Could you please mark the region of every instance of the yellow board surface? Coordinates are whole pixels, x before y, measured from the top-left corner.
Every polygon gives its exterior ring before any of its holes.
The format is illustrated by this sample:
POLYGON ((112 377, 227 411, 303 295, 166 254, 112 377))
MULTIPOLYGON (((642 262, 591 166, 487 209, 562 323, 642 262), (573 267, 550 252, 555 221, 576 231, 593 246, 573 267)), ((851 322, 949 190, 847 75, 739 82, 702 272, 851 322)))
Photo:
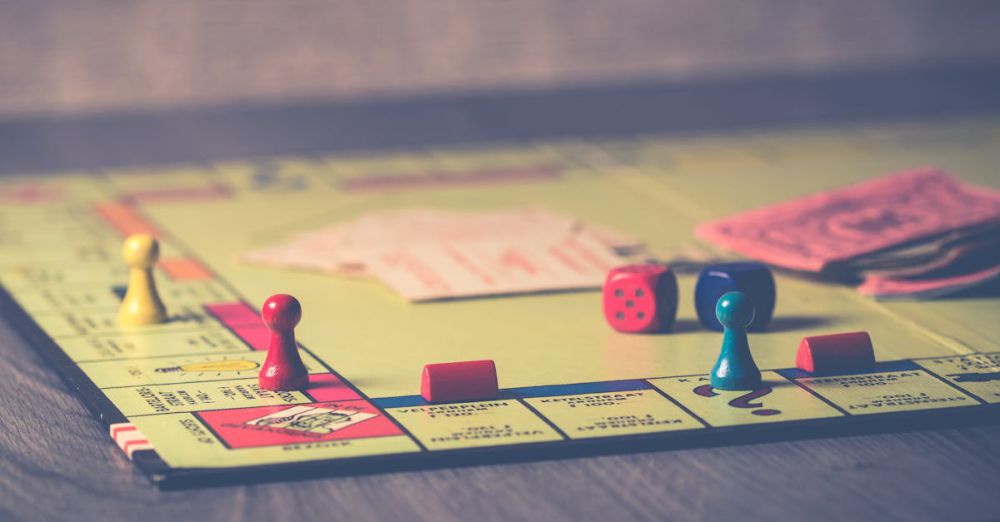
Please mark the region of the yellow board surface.
POLYGON ((377 282, 253 266, 237 262, 238 254, 269 245, 297 232, 354 218, 372 211, 421 207, 476 211, 541 206, 640 237, 663 260, 694 248, 693 227, 703 221, 916 166, 936 165, 969 182, 1000 188, 1000 121, 939 121, 902 124, 679 138, 646 136, 628 140, 540 142, 521 145, 299 158, 4 179, 0 185, 0 284, 124 417, 119 421, 171 468, 219 468, 494 447, 525 446, 785 422, 836 419, 891 412, 978 406, 1000 402, 1000 326, 995 299, 975 298, 921 302, 875 302, 848 288, 777 274, 778 301, 771 329, 749 336, 754 358, 764 371, 765 387, 752 393, 712 391, 705 376, 719 353, 721 335, 699 327, 693 305, 694 276, 681 274, 678 319, 674 334, 629 336, 609 329, 602 317, 599 290, 420 303, 408 303, 377 282), (296 331, 314 384, 305 392, 273 393, 257 389, 256 372, 263 359, 267 333, 255 315, 264 299, 275 293, 293 294, 302 303, 303 318, 296 331), (123 237, 138 230, 159 236, 162 260, 154 275, 171 319, 159 326, 123 328, 116 319, 128 271, 119 254, 123 237), (789 373, 802 336, 856 330, 870 332, 879 363, 906 362, 909 366, 850 376, 811 377, 789 373), (429 406, 416 397, 424 364, 493 358, 504 390, 497 400, 429 406))

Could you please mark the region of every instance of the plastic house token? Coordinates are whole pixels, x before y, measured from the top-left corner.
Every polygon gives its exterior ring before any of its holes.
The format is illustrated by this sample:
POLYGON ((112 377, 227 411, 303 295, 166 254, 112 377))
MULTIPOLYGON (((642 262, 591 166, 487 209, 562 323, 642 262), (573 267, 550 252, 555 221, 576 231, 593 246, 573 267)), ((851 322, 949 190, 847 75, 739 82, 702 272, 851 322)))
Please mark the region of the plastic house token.
POLYGON ((776 300, 776 290, 774 278, 769 268, 761 263, 753 262, 731 262, 708 265, 700 274, 695 289, 695 306, 699 320, 704 327, 722 332, 723 326, 716 317, 716 305, 720 297, 727 292, 736 291, 742 292, 752 299, 756 310, 754 319, 748 328, 749 331, 761 331, 766 329, 772 317, 776 300))
POLYGON ((158 294, 153 275, 153 269, 159 256, 159 246, 157 240, 150 235, 142 233, 129 236, 123 244, 123 259, 129 267, 129 277, 126 293, 122 300, 119 315, 120 323, 125 326, 142 326, 164 322, 167 316, 165 308, 158 294))
POLYGON ((425 365, 422 375, 421 386, 421 395, 427 402, 453 402, 496 398, 498 391, 498 382, 495 364, 493 360, 472 361, 432 364, 425 365))
POLYGON ((796 367, 801 370, 815 375, 826 375, 867 370, 875 365, 875 358, 872 341, 868 333, 864 331, 853 332, 807 337, 803 338, 799 346, 796 359, 796 367))
POLYGON ((286 294, 276 294, 266 300, 262 309, 262 317, 265 324, 271 332, 267 355, 259 374, 259 384, 262 389, 277 391, 291 391, 305 389, 308 385, 308 372, 300 357, 294 333, 294 329, 301 319, 301 304, 293 297, 286 294))
POLYGON ((606 320, 611 327, 618 331, 628 333, 643 333, 667 331, 671 329, 675 321, 678 299, 678 289, 676 276, 667 266, 652 264, 620 266, 609 271, 603 289, 603 309, 606 320))
POLYGON ((716 314, 720 323, 725 327, 721 353, 711 372, 710 382, 712 387, 721 390, 754 390, 761 385, 761 374, 752 357, 747 339, 746 328, 753 321, 755 309, 752 302, 743 292, 728 292, 719 299, 716 309, 716 314))

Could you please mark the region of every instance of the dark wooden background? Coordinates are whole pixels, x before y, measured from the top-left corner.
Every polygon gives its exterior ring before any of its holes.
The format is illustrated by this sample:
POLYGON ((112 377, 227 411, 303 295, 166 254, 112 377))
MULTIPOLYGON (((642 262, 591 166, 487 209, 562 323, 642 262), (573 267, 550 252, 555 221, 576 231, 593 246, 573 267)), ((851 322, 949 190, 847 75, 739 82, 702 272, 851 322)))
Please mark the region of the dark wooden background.
MULTIPOLYGON (((489 141, 511 142, 558 136, 617 136, 650 131, 682 133, 852 121, 1000 114, 1000 43, 998 2, 909 0, 790 3, 776 0, 633 2, 549 0, 486 2, 396 0, 384 2, 253 1, 204 3, 193 0, 41 2, 0 0, 0 175, 267 155, 489 141)), ((0 321, 0 521, 11 520, 353 520, 1000 520, 1000 419, 982 419, 982 425, 785 442, 172 492, 154 491, 43 360, 0 321)))
POLYGON ((1000 57, 1000 2, 989 0, 415 0, 169 0, 0 0, 0 114, 73 113, 172 107, 210 106, 220 103, 375 98, 432 93, 656 81, 685 82, 753 75, 912 67, 957 63, 997 62, 1000 57))

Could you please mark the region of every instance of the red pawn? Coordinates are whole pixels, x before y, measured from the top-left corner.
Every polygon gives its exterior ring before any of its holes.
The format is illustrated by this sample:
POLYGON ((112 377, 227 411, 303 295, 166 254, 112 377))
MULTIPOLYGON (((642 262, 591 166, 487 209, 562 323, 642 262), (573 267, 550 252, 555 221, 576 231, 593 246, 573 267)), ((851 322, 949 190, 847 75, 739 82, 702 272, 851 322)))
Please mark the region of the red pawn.
POLYGON ((301 319, 301 305, 294 297, 284 294, 276 294, 266 300, 262 309, 263 322, 272 331, 267 356, 259 374, 259 386, 263 389, 275 391, 292 391, 305 389, 308 384, 308 373, 299 355, 294 333, 294 329, 301 319))

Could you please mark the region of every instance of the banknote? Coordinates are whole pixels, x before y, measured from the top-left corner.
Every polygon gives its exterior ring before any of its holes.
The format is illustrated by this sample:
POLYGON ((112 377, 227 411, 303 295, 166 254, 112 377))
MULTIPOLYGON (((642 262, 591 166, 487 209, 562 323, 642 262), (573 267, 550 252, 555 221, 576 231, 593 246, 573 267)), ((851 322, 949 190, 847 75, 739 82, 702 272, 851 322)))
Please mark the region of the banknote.
POLYGON ((584 222, 572 216, 540 207, 528 207, 474 212, 426 208, 410 208, 366 213, 345 221, 298 233, 281 242, 243 253, 241 261, 280 268, 373 278, 383 282, 408 301, 422 301, 537 292, 599 288, 610 268, 645 253, 645 243, 640 239, 610 227, 584 222))
POLYGON ((878 259, 860 259, 855 263, 850 263, 855 272, 867 276, 876 276, 890 278, 911 278, 928 276, 968 265, 968 260, 983 260, 1000 264, 1000 226, 990 230, 986 233, 949 241, 945 245, 932 240, 933 246, 916 253, 914 248, 900 248, 878 255, 878 259))
POLYGON ((936 298, 988 284, 1000 279, 1000 263, 995 265, 964 273, 944 276, 925 276, 917 278, 891 278, 875 275, 867 276, 858 288, 859 293, 879 300, 900 299, 915 300, 936 298))
POLYGON ((270 266, 356 275, 368 273, 366 261, 373 251, 379 251, 387 247, 443 241, 455 242, 474 241, 486 238, 521 238, 560 237, 570 234, 580 227, 580 222, 572 217, 542 208, 531 207, 472 213, 429 208, 407 208, 366 213, 350 220, 298 233, 280 243, 246 252, 241 257, 242 261, 270 266))
POLYGON ((844 188, 822 192, 700 225, 695 231, 698 238, 751 258, 792 270, 821 273, 851 268, 851 261, 867 255, 973 228, 1000 220, 1000 191, 963 183, 945 172, 934 168, 919 168, 879 178, 844 188))
POLYGON ((367 269, 408 301, 420 301, 565 290, 600 288, 609 269, 623 263, 622 259, 591 235, 574 234, 560 237, 482 239, 467 241, 443 241, 387 245, 370 251, 366 257, 367 269))

